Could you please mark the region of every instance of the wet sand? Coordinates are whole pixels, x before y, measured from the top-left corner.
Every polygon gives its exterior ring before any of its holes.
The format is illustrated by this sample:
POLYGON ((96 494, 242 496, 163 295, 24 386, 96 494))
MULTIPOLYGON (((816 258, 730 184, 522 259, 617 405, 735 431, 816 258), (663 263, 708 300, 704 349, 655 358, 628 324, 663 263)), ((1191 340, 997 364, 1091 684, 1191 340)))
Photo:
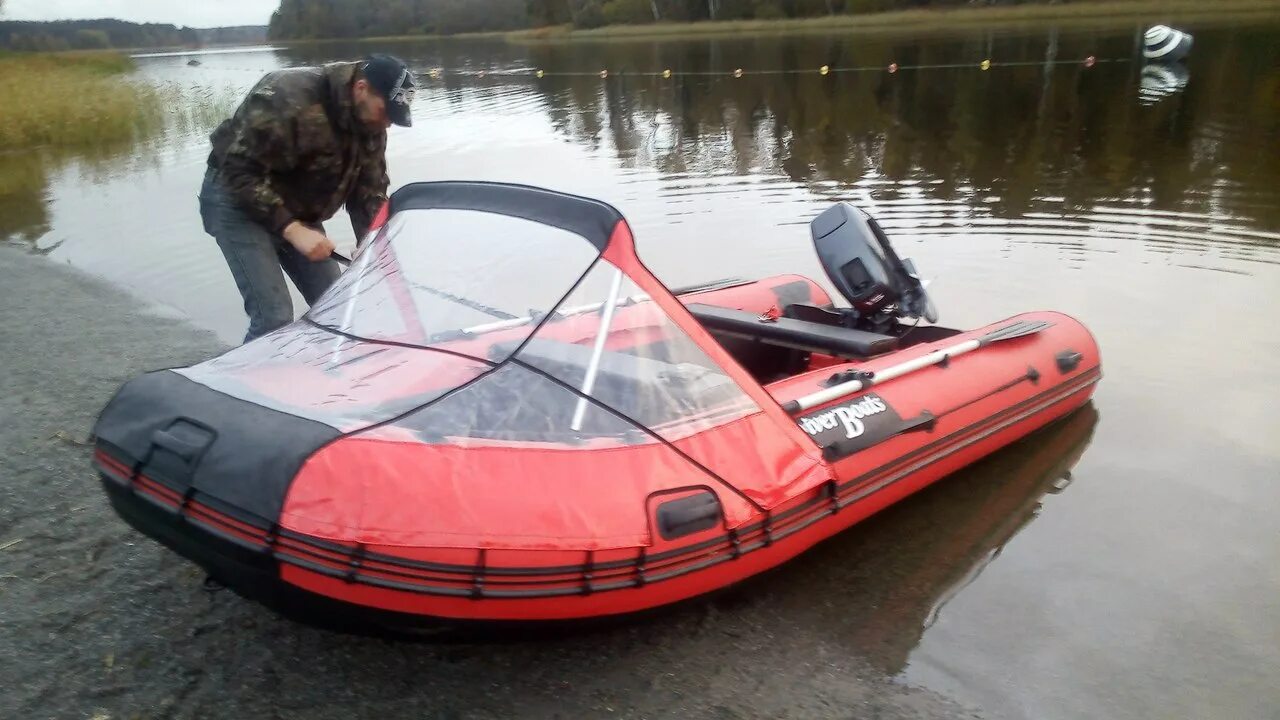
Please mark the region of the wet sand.
MULTIPOLYGON (((812 591, 839 587, 845 578, 820 569, 851 559, 822 546, 799 560, 795 567, 746 585, 735 593, 622 627, 565 638, 482 644, 401 643, 327 633, 287 621, 226 591, 207 593, 199 570, 126 526, 110 509, 90 468, 87 435, 99 410, 123 380, 147 370, 186 364, 219 352, 225 345, 214 336, 81 273, 8 246, 0 246, 0 286, 5 290, 0 317, 0 534, 0 688, 0 718, 338 718, 388 716, 427 718, 551 717, 718 718, 919 718, 980 716, 934 693, 902 686, 830 630, 844 597, 815 597, 812 591)), ((846 609, 870 613, 881 598, 873 589, 846 609)))

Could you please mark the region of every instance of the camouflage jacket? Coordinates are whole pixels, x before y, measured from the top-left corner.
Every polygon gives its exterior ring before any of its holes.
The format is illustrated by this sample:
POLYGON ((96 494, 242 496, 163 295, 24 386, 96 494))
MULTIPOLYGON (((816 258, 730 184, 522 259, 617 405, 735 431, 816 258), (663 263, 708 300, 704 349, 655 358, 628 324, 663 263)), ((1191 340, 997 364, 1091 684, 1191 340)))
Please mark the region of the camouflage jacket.
POLYGON ((316 224, 329 219, 345 204, 358 240, 362 240, 386 196, 389 183, 385 164, 386 131, 369 129, 356 117, 350 90, 357 64, 335 63, 321 67, 288 69, 269 73, 252 90, 234 114, 213 132, 209 165, 220 169, 222 181, 246 214, 278 235, 293 220, 316 224))

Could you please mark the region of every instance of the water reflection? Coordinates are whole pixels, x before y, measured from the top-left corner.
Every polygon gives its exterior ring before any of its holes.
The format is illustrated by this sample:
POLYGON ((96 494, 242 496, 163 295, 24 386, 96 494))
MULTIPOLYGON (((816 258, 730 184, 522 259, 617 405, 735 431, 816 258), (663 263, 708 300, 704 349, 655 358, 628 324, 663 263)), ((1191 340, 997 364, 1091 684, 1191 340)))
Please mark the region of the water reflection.
POLYGON ((1091 403, 1063 420, 954 475, 815 549, 797 568, 782 571, 770 584, 788 589, 769 599, 783 617, 803 617, 806 624, 822 626, 826 638, 851 653, 866 658, 887 674, 900 675, 926 630, 946 611, 946 603, 976 579, 1016 536, 1037 519, 1048 497, 1064 491, 1072 481, 1072 469, 1087 450, 1099 421, 1099 412, 1091 403), (839 599, 815 604, 815 598, 839 599))
MULTIPOLYGON (((925 242, 998 238, 1006 250, 1029 243, 1059 247, 1073 268, 1092 255, 1134 246, 1163 257, 1178 249, 1200 256, 1194 266, 1239 273, 1238 260, 1280 264, 1280 153, 1257 151, 1280 143, 1280 50, 1265 28, 1202 29, 1189 65, 1153 70, 1141 61, 1141 32, 1127 29, 996 34, 978 31, 925 39, 888 36, 824 36, 543 44, 522 48, 491 41, 398 47, 418 68, 457 70, 426 81, 434 97, 423 124, 542 114, 558 134, 594 154, 613 156, 621 183, 655 187, 666 229, 734 205, 778 206, 762 220, 774 224, 803 223, 829 201, 846 200, 864 205, 899 236, 925 242), (820 66, 868 69, 820 75, 820 66), (671 79, 634 74, 672 68, 671 79), (737 66, 747 71, 740 80, 724 74, 737 66), (995 58, 992 70, 979 70, 979 61, 995 58), (960 65, 926 70, 904 69, 922 65, 960 65), (788 70, 791 74, 752 74, 758 70, 788 70), (527 72, 535 67, 548 73, 538 80, 527 72), (607 80, 593 73, 608 67, 607 80)), ((368 49, 358 44, 337 43, 285 50, 288 64, 315 62, 330 54, 353 57, 368 49)), ((706 279, 680 276, 682 255, 658 271, 670 284, 706 279)), ((461 153, 491 139, 478 132, 464 145, 452 135, 441 139, 461 153)), ((711 259, 734 254, 714 238, 698 238, 711 259)), ((493 132, 511 132, 512 125, 492 125, 493 132)))
POLYGON ((51 164, 57 164, 40 152, 0 154, 0 237, 15 241, 33 244, 50 230, 50 220, 45 197, 48 180, 48 169, 51 164))
MULTIPOLYGON (((774 254, 778 235, 769 227, 804 223, 832 200, 862 204, 900 237, 926 243, 983 240, 999 242, 1005 254, 1023 244, 1053 246, 1074 269, 1091 257, 1138 248, 1158 259, 1181 251, 1198 257, 1188 266, 1235 273, 1250 272, 1239 261, 1280 264, 1280 153, 1257 152, 1280 142, 1280 51, 1266 28, 1198 29, 1196 53, 1154 87, 1141 57, 1141 31, 1134 28, 1002 33, 971 31, 925 38, 886 35, 724 38, 705 40, 628 40, 512 46, 496 40, 393 47, 422 71, 445 68, 439 77, 425 75, 428 101, 419 110, 422 128, 471 123, 475 132, 434 138, 461 155, 509 134, 514 161, 520 136, 537 116, 580 149, 615 161, 623 198, 601 189, 583 189, 614 201, 650 192, 661 205, 641 208, 669 235, 683 224, 744 225, 725 209, 753 205, 757 224, 698 238, 696 263, 684 251, 649 257, 669 285, 707 279, 687 274, 689 267, 742 259, 741 240, 774 254), (867 69, 821 75, 821 66, 867 69), (635 73, 672 69, 671 79, 635 73), (984 58, 996 60, 991 71, 978 69, 984 58), (958 65, 925 70, 905 69, 923 65, 958 65), (723 74, 744 67, 742 79, 723 74)), ((316 63, 327 56, 354 57, 371 48, 359 44, 335 43, 284 50, 287 64, 316 63)), ((764 270, 745 262, 724 272, 752 274, 764 270)))
MULTIPOLYGON (((1050 205, 1077 223, 1022 223, 1027 232, 1047 231, 1046 237, 1107 233, 1084 214, 1118 199, 1140 199, 1142 210, 1212 217, 1237 241, 1274 246, 1275 236, 1239 231, 1248 224, 1280 229, 1280 182, 1258 183, 1258 177, 1280 178, 1280 153, 1258 153, 1280 140, 1275 84, 1280 81, 1280 49, 1265 31, 1205 32, 1189 68, 1144 68, 1141 62, 1066 63, 1073 58, 1131 59, 1135 40, 1125 32, 993 37, 987 34, 923 42, 878 38, 737 39, 708 42, 576 44, 532 47, 528 62, 551 72, 609 67, 610 78, 549 76, 534 81, 555 129, 588 147, 613 151, 625 169, 655 169, 668 178, 671 192, 689 188, 706 195, 705 177, 722 173, 739 178, 784 177, 819 194, 844 199, 850 194, 894 199, 902 188, 920 188, 920 205, 901 208, 919 221, 1022 220, 1050 205), (959 68, 887 72, 889 62, 907 65, 965 64, 959 68), (671 67, 677 74, 668 80, 625 73, 671 67), (822 76, 815 69, 823 65, 875 69, 822 76), (753 69, 814 69, 788 76, 751 75, 753 69), (747 68, 744 78, 699 76, 740 66, 747 68), (1150 99, 1182 92, 1181 101, 1153 104, 1150 99), (996 68, 980 72, 979 59, 997 57, 996 68), (965 207, 964 219, 949 214, 948 203, 965 207), (869 181, 888 186, 862 193, 869 181), (1213 81, 1196 84, 1191 73, 1213 81)), ((1189 233, 1157 235, 1164 240, 1203 238, 1204 225, 1189 233)), ((496 88, 518 81, 492 76, 471 82, 496 88)), ((1117 238, 1132 236, 1119 226, 1117 238)))
POLYGON ((42 244, 52 229, 49 206, 53 199, 49 190, 51 178, 63 172, 75 172, 87 184, 98 184, 114 180, 120 173, 158 167, 162 160, 153 136, 141 134, 129 140, 76 148, 56 149, 46 148, 0 155, 0 240, 29 244, 36 252, 47 253, 56 249, 63 240, 42 244))
POLYGON ((1190 75, 1189 70, 1181 64, 1164 65, 1160 64, 1149 64, 1143 67, 1141 76, 1140 101, 1145 105, 1152 105, 1167 97, 1175 95, 1186 88, 1190 75))

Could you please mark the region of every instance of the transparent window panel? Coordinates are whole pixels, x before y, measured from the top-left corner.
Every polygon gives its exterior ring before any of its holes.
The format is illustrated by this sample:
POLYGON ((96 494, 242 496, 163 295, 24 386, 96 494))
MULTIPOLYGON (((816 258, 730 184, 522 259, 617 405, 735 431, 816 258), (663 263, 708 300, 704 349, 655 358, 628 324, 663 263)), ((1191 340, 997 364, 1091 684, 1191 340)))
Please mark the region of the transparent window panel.
POLYGON ((548 378, 514 363, 508 363, 468 386, 386 427, 370 430, 364 437, 468 446, 501 443, 546 443, 572 448, 593 449, 605 446, 647 444, 657 442, 639 427, 592 403, 588 403, 577 429, 571 425, 578 406, 579 396, 548 378))
POLYGON ((722 425, 759 411, 758 407, 714 361, 630 280, 608 261, 600 260, 558 312, 522 347, 516 358, 614 409, 670 441, 722 425))
POLYGON ((489 368, 484 363, 430 350, 382 345, 352 340, 302 323, 290 325, 198 365, 174 371, 215 390, 276 410, 349 431, 388 419, 426 403, 471 380, 489 368))
POLYGON ((492 342, 472 343, 472 335, 485 334, 489 339, 520 340, 532 333, 539 319, 554 309, 581 278, 599 253, 589 241, 571 232, 525 219, 474 210, 432 209, 397 212, 354 261, 352 266, 307 315, 316 323, 356 337, 440 348, 497 362, 506 359, 494 351, 492 342))

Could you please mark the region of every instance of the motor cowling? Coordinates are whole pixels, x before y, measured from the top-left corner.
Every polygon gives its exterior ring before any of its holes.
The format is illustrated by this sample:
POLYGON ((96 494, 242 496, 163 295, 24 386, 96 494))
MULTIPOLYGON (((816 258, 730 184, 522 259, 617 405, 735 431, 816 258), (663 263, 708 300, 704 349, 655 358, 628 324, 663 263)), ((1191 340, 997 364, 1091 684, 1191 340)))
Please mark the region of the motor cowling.
POLYGON ((886 235, 871 216, 849 203, 840 202, 827 209, 810 223, 815 250, 828 277, 852 308, 853 326, 866 327, 881 326, 901 318, 921 318, 936 323, 937 315, 911 260, 899 258, 886 235))

